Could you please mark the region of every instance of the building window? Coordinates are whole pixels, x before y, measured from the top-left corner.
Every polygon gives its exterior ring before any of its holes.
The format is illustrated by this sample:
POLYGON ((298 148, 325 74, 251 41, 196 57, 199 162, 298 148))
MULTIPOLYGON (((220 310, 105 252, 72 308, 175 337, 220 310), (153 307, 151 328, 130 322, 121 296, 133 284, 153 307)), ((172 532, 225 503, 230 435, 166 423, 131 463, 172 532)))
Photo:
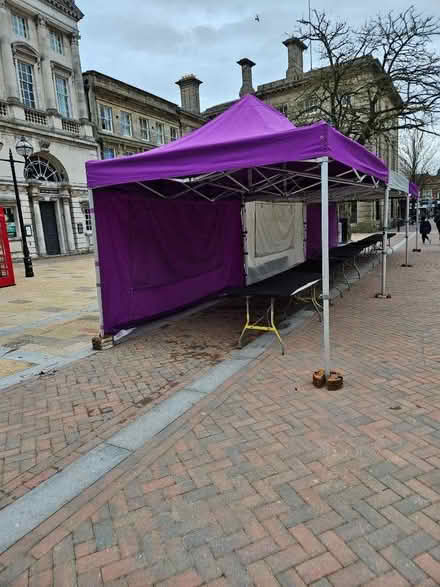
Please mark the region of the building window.
POLYGON ((151 141, 151 137, 149 119, 139 118, 141 138, 147 141, 151 141))
POLYGON ((375 219, 376 221, 380 221, 381 219, 381 208, 380 201, 378 200, 376 200, 375 205, 375 219))
POLYGON ((61 182, 65 180, 63 172, 59 171, 47 160, 37 155, 32 155, 27 161, 24 171, 24 175, 26 179, 34 179, 47 182, 61 182))
POLYGON ((320 101, 318 97, 316 96, 311 96, 304 101, 303 106, 304 111, 309 112, 314 112, 318 110, 320 106, 320 101))
POLYGON ((55 76, 56 94, 59 113, 63 116, 67 118, 71 117, 70 101, 69 94, 68 81, 63 77, 55 76))
POLYGON ((9 238, 16 238, 19 236, 18 231, 18 224, 16 220, 16 207, 3 207, 6 222, 7 232, 9 238))
POLYGON ((91 216, 90 209, 88 206, 82 209, 85 220, 85 230, 88 232, 92 232, 92 220, 91 216))
POLYGON ((29 38, 29 34, 27 22, 27 19, 19 15, 13 14, 12 19, 13 29, 16 35, 23 38, 29 38))
POLYGON ((351 201, 350 212, 350 223, 352 224, 356 224, 358 221, 358 203, 357 201, 353 201, 352 203, 351 201))
POLYGON ((345 107, 351 107, 352 105, 352 100, 350 95, 345 95, 341 96, 341 105, 345 107))
POLYGON ((33 66, 27 63, 22 62, 18 60, 17 65, 18 77, 22 100, 25 107, 35 109, 36 105, 35 104, 34 81, 33 80, 33 66))
POLYGON ((156 122, 156 131, 157 143, 161 145, 165 143, 165 128, 163 123, 156 122))
POLYGON ((132 125, 131 116, 128 112, 121 111, 120 114, 120 125, 121 135, 124 136, 132 136, 132 125))
POLYGON ((112 108, 101 104, 99 105, 100 113, 101 129, 108 132, 113 132, 113 121, 112 108))
POLYGON ((288 110, 288 104, 279 104, 281 105, 277 105, 276 108, 279 112, 286 116, 287 116, 288 110))
POLYGON ((178 137, 178 129, 175 127, 170 127, 170 137, 171 141, 175 141, 178 137))
POLYGON ((103 159, 111 159, 115 157, 115 150, 113 147, 105 146, 103 148, 103 159))
POLYGON ((65 54, 64 53, 64 49, 62 35, 55 31, 50 31, 50 45, 52 50, 57 53, 61 55, 65 54))

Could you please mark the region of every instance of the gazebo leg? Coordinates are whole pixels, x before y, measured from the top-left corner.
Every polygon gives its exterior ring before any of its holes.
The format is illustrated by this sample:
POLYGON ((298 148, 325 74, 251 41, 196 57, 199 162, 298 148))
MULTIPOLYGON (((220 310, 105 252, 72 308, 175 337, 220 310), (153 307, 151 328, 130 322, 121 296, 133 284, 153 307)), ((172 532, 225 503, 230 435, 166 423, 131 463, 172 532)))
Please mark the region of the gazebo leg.
POLYGON ((388 226, 389 208, 389 200, 390 188, 391 187, 387 186, 385 192, 384 204, 383 223, 382 254, 382 262, 381 285, 381 292, 376 294, 375 298, 382 299, 390 299, 391 295, 386 293, 386 281, 387 259, 388 226))
POLYGON ((409 262, 408 258, 409 250, 409 215, 410 195, 408 191, 406 199, 406 207, 405 230, 405 262, 400 266, 405 267, 412 267, 412 266, 409 262))
POLYGON ((330 361, 330 335, 329 312, 329 238, 328 195, 328 157, 321 158, 321 222, 322 254, 322 289, 323 311, 323 339, 324 361, 324 366, 326 378, 329 377, 331 368, 330 361))

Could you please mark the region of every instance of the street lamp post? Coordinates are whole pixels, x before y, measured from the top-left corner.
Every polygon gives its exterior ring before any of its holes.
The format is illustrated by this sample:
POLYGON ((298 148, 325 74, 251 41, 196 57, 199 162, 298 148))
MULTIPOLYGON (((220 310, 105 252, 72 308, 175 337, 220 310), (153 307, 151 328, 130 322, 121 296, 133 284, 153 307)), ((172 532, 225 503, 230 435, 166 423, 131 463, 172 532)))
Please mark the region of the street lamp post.
MULTIPOLYGON (((25 277, 33 277, 34 275, 32 261, 27 242, 25 229, 16 175, 15 168, 15 163, 23 163, 22 161, 14 160, 12 150, 9 148, 9 155, 8 159, 0 159, 0 161, 10 162, 10 164, 16 200, 17 211, 19 220, 21 234, 23 253, 23 258, 25 270, 25 277)), ((24 158, 24 163, 26 165, 29 157, 33 151, 32 145, 26 141, 25 137, 21 137, 16 146, 17 153, 24 158)), ((0 151, 3 146, 3 142, 0 142, 0 151)))

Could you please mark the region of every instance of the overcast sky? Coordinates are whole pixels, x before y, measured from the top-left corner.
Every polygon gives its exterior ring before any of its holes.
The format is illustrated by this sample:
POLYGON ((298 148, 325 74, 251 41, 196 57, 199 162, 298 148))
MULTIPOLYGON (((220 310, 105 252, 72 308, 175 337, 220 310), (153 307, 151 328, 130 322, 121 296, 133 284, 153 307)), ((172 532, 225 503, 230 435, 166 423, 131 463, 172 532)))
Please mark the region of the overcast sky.
MULTIPOLYGON (((295 30, 297 19, 307 14, 307 0, 194 0, 77 0, 78 7, 86 14, 80 23, 82 64, 83 70, 94 69, 180 104, 179 88, 173 83, 184 74, 195 73, 203 82, 200 88, 202 108, 236 98, 241 84, 241 73, 236 61, 245 56, 256 62, 254 69, 254 86, 284 77, 287 64, 287 50, 281 42, 295 30), (254 20, 257 13, 260 21, 254 20)), ((399 0, 312 0, 312 8, 325 9, 328 13, 353 23, 358 23, 382 10, 401 10, 412 3, 399 0)), ((413 3, 418 10, 440 17, 440 0, 414 0, 413 3)))

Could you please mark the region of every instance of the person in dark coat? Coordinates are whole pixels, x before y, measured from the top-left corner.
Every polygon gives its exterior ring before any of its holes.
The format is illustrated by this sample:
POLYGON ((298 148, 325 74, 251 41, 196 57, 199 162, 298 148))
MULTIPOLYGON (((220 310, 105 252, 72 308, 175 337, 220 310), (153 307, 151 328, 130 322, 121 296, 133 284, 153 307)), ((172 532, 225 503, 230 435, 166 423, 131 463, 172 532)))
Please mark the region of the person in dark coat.
POLYGON ((438 207, 437 209, 434 217, 434 221, 436 225, 437 229, 439 233, 439 239, 440 237, 440 210, 438 207))
POLYGON ((424 245, 426 240, 430 241, 429 235, 431 231, 431 225, 429 221, 425 216, 420 223, 420 233, 422 237, 422 241, 424 245))

